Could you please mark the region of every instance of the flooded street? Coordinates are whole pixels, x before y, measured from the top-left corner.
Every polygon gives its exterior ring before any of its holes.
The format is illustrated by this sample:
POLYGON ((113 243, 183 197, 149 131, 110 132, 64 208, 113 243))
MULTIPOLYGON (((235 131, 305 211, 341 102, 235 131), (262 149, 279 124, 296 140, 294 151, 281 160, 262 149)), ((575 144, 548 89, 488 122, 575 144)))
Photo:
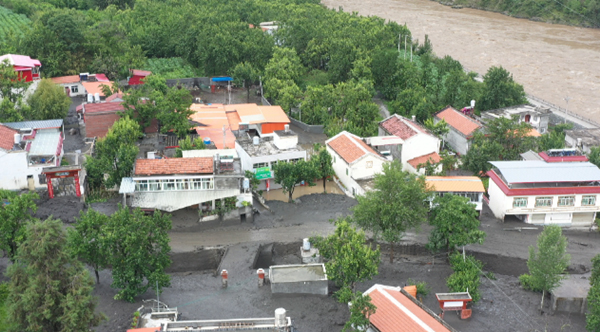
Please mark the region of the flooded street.
MULTIPOLYGON (((316 193, 323 193, 323 184, 321 180, 315 181, 316 185, 314 186, 297 186, 294 191, 293 198, 295 199, 302 196, 311 194, 316 193)), ((283 193, 282 189, 276 189, 272 190, 263 192, 263 197, 268 201, 275 200, 279 201, 288 202, 288 193, 283 193)), ((326 184, 326 189, 327 193, 332 194, 338 194, 343 195, 343 193, 336 184, 332 181, 328 181, 326 184)))
MULTIPOLYGON (((415 38, 422 42, 426 33, 433 43, 434 51, 438 56, 449 55, 458 60, 466 67, 483 75, 489 67, 501 65, 512 73, 517 81, 524 85, 526 92, 600 123, 600 30, 549 24, 508 17, 501 14, 470 9, 453 9, 430 0, 322 0, 323 4, 331 8, 343 7, 346 12, 356 11, 365 16, 374 15, 403 24, 406 23, 415 38), (568 104, 564 99, 569 96, 568 104)), ((459 108, 466 105, 453 105, 459 108)))

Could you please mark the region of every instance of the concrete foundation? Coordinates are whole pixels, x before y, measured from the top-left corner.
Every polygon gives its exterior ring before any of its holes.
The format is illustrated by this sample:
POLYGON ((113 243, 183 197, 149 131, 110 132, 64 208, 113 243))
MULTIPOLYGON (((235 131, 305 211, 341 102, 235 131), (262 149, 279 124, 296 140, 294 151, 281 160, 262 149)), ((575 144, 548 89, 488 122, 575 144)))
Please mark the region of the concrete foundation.
POLYGON ((305 250, 304 251, 302 247, 300 247, 300 251, 301 255, 302 263, 306 264, 315 263, 320 263, 322 262, 322 258, 319 254, 319 250, 313 247, 310 248, 310 250, 305 250))
POLYGON ((269 277, 272 293, 314 294, 319 295, 328 295, 328 281, 324 264, 308 264, 304 265, 274 265, 269 268, 269 277))
POLYGON ((587 295, 590 288, 589 279, 591 275, 590 273, 583 275, 570 275, 568 279, 563 280, 560 286, 553 290, 551 296, 551 307, 553 311, 566 312, 570 313, 585 314, 587 309, 587 295))

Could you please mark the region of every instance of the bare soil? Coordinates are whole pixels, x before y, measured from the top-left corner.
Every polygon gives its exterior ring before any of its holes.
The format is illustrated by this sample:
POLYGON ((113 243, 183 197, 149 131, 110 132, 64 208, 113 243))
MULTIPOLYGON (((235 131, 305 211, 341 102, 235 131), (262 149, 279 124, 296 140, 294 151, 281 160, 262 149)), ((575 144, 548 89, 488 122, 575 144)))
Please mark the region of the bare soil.
MULTIPOLYGON (((183 209, 173 214, 173 229, 170 234, 173 258, 171 287, 165 289, 160 298, 171 306, 178 307, 184 319, 207 319, 257 317, 271 317, 276 308, 283 307, 293 319, 298 331, 340 331, 348 318, 347 306, 336 302, 332 296, 286 295, 273 295, 268 286, 258 288, 255 268, 262 264, 291 264, 300 262, 299 251, 302 238, 314 235, 328 235, 335 229, 328 220, 348 214, 357 201, 346 196, 331 194, 313 194, 300 197, 299 203, 267 202, 272 212, 264 210, 253 222, 241 223, 237 220, 197 223, 196 211, 183 209), (229 288, 221 289, 221 279, 214 274, 221 269, 229 270, 229 288), (272 245, 272 256, 260 262, 258 252, 272 245), (217 267, 218 257, 223 251, 224 257, 217 267)), ((488 235, 483 246, 468 246, 468 250, 485 263, 484 272, 494 272, 495 277, 490 280, 482 277, 481 291, 482 299, 474 306, 472 319, 462 321, 453 313, 446 314, 445 320, 459 331, 584 331, 585 320, 583 316, 557 313, 551 314, 548 308, 540 315, 540 294, 522 290, 516 277, 526 269, 527 247, 534 244, 539 230, 520 231, 507 230, 524 225, 513 221, 502 223, 492 217, 488 211, 482 215, 482 227, 488 235)), ((435 312, 439 311, 434 293, 448 291, 444 282, 451 272, 444 255, 432 255, 423 248, 429 229, 425 225, 420 232, 407 234, 404 242, 396 248, 396 259, 394 263, 389 262, 387 246, 382 245, 382 259, 377 276, 372 280, 358 285, 362 292, 375 283, 397 286, 404 286, 409 278, 427 282, 431 292, 421 300, 435 312)), ((155 292, 150 290, 132 303, 112 300, 117 291, 110 288, 111 278, 109 270, 101 271, 101 284, 93 291, 99 301, 98 309, 110 318, 95 331, 125 331, 130 325, 132 313, 140 307, 144 299, 155 298, 155 292)), ((572 256, 572 273, 579 273, 589 270, 590 260, 598 252, 599 234, 595 232, 564 230, 570 242, 568 249, 572 256)), ((115 210, 118 198, 105 203, 92 204, 93 208, 109 214, 115 210)), ((64 209, 68 202, 47 205, 49 213, 64 209)), ((76 209, 64 210, 64 218, 73 219, 78 213, 76 209)), ((7 259, 0 259, 0 271, 4 271, 8 263, 7 259)), ((330 283, 330 292, 336 288, 330 283)))

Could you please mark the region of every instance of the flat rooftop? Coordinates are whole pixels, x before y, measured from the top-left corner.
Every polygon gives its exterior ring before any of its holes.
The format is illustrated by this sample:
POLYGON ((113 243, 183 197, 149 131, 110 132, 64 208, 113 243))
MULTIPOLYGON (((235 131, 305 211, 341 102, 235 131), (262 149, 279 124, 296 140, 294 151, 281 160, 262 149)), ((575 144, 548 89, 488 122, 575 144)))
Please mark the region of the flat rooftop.
POLYGON ((501 116, 512 115, 516 115, 527 112, 531 113, 542 114, 551 114, 550 110, 547 108, 532 106, 534 105, 525 104, 523 105, 519 105, 508 107, 491 110, 486 111, 482 112, 482 116, 485 115, 489 115, 494 117, 501 116))
POLYGON ((298 145, 293 148, 282 150, 276 147, 272 140, 265 140, 262 137, 259 144, 255 145, 251 139, 241 138, 237 140, 240 145, 251 157, 255 157, 271 155, 275 155, 283 153, 294 152, 299 152, 306 151, 298 145))
POLYGON ((507 184, 514 183, 560 182, 593 182, 600 181, 600 169, 595 165, 589 162, 566 163, 562 162, 556 163, 548 163, 544 161, 526 160, 528 161, 494 161, 490 162, 497 170, 498 175, 502 176, 507 184))
POLYGON ((270 279, 271 283, 299 282, 300 281, 316 281, 327 280, 325 268, 323 264, 300 264, 298 265, 275 265, 270 267, 270 279))
POLYGON ((570 137, 574 139, 581 139, 582 144, 589 146, 596 146, 600 145, 600 128, 596 128, 592 129, 583 129, 565 130, 565 134, 570 137))

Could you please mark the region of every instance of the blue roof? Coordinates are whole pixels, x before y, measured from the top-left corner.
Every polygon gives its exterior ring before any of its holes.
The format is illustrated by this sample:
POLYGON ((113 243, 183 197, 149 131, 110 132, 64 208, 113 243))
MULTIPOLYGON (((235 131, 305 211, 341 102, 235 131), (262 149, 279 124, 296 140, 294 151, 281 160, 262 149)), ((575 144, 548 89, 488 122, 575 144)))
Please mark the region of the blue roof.
POLYGON ((233 78, 231 77, 214 77, 210 79, 214 82, 224 82, 233 81, 233 78))

